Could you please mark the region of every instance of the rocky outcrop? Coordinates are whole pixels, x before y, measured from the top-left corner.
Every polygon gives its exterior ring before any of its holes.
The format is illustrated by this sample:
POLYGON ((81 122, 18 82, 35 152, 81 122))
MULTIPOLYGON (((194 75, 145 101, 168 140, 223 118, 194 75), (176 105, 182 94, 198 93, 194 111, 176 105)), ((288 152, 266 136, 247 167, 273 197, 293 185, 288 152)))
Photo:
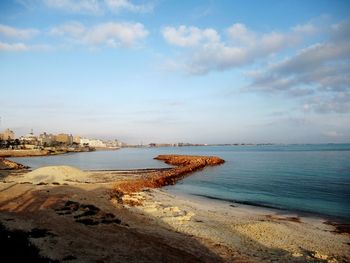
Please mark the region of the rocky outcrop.
POLYGON ((116 183, 114 187, 114 191, 113 195, 120 200, 122 200, 123 195, 141 191, 142 189, 149 188, 158 188, 163 186, 175 184, 179 180, 190 174, 203 168, 207 166, 214 166, 222 164, 225 162, 224 160, 214 156, 199 156, 177 155, 160 155, 154 158, 154 159, 163 161, 168 164, 176 166, 170 169, 158 171, 153 172, 140 179, 128 181, 124 181, 116 183))
POLYGON ((15 170, 26 169, 29 168, 23 165, 6 159, 2 158, 0 158, 0 170, 15 170))

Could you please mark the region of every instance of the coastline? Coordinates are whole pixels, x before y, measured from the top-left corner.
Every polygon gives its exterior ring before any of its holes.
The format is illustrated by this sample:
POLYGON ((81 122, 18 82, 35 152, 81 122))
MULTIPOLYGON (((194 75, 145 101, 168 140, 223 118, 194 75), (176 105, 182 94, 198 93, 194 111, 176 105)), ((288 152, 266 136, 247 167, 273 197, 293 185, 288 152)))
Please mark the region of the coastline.
MULTIPOLYGON (((70 179, 66 180, 61 176, 65 170, 58 169, 56 174, 51 173, 53 168, 43 170, 45 177, 36 170, 32 173, 28 171, 16 172, 0 182, 0 220, 7 232, 20 231, 26 233, 29 242, 38 248, 41 257, 64 262, 65 258, 75 258, 73 262, 95 262, 101 260, 108 262, 165 262, 325 262, 348 262, 350 258, 349 252, 350 236, 344 233, 337 233, 334 226, 327 224, 319 218, 305 217, 272 209, 231 203, 199 197, 171 193, 165 188, 151 189, 142 184, 116 197, 116 181, 129 185, 141 180, 156 179, 152 186, 159 187, 173 183, 196 170, 186 168, 186 174, 182 174, 159 183, 159 176, 174 176, 169 171, 184 171, 176 166, 168 169, 145 169, 117 171, 92 171, 78 172, 76 176, 68 168, 70 179), (33 237, 36 228, 42 235, 38 237, 33 237)), ((204 169, 200 164, 196 169, 204 169)))
POLYGON ((219 203, 225 203, 232 207, 242 207, 247 209, 260 210, 264 211, 271 214, 279 214, 287 216, 290 220, 299 221, 300 218, 315 220, 322 222, 323 224, 330 225, 334 227, 334 232, 342 234, 350 234, 350 222, 347 218, 339 217, 332 215, 322 214, 313 212, 298 210, 294 210, 285 208, 277 207, 270 205, 262 205, 258 203, 246 201, 236 201, 228 199, 218 198, 210 196, 200 195, 185 193, 179 191, 175 191, 168 187, 163 188, 163 190, 168 193, 175 196, 179 196, 184 198, 197 200, 201 202, 207 202, 207 200, 211 200, 216 201, 219 203))
POLYGON ((88 152, 92 150, 80 149, 71 149, 73 150, 68 149, 64 149, 48 150, 44 149, 44 150, 37 149, 33 150, 31 149, 27 149, 25 150, 0 150, 0 158, 7 158, 28 157, 37 157, 44 156, 59 155, 69 153, 88 152))
MULTIPOLYGON (((263 204, 258 202, 244 201, 240 201, 222 198, 218 198, 213 196, 196 194, 189 194, 183 193, 179 191, 175 191, 168 189, 164 189, 169 191, 170 194, 186 196, 190 198, 193 197, 198 197, 204 199, 216 200, 219 202, 225 202, 229 203, 233 207, 239 206, 243 206, 260 209, 258 208, 265 209, 275 211, 278 213, 297 215, 298 217, 311 218, 317 218, 324 221, 334 225, 341 224, 350 224, 349 219, 337 216, 307 211, 301 210, 291 209, 275 206, 268 204, 263 204)), ((343 233, 350 233, 350 229, 343 233)))

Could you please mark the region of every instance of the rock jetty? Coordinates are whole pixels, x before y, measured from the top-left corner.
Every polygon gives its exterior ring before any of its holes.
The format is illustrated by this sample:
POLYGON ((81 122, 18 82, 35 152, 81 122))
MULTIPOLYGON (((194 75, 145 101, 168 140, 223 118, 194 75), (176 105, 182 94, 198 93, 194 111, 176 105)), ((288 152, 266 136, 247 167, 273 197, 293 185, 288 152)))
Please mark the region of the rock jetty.
POLYGON ((202 169, 208 166, 214 166, 222 164, 225 162, 224 160, 214 156, 201 156, 179 155, 160 155, 154 158, 154 159, 163 161, 168 164, 175 166, 169 169, 157 171, 151 173, 146 175, 145 177, 134 180, 123 181, 116 183, 114 187, 114 191, 113 195, 117 197, 120 201, 124 194, 128 194, 138 192, 146 188, 157 188, 168 185, 174 185, 177 181, 194 172, 202 169))

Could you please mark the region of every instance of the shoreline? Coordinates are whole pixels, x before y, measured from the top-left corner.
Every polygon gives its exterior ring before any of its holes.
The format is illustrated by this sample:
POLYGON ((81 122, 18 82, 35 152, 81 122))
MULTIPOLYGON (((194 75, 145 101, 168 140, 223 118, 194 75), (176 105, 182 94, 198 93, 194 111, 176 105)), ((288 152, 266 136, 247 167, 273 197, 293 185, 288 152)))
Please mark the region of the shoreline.
POLYGON ((0 158, 12 158, 29 157, 33 157, 48 156, 65 154, 72 153, 90 152, 99 151, 116 151, 122 149, 119 147, 110 147, 78 148, 69 148, 71 147, 52 149, 50 146, 49 148, 39 149, 14 149, 8 150, 0 149, 0 158))
MULTIPOLYGON (((180 176, 176 180, 169 183, 165 183, 164 185, 156 185, 155 188, 162 188, 169 192, 170 194, 181 195, 189 197, 193 197, 197 196, 205 199, 216 200, 220 202, 227 202, 232 204, 241 205, 247 206, 253 209, 258 208, 272 209, 270 210, 280 211, 285 213, 296 214, 301 217, 319 218, 332 225, 336 227, 343 224, 348 225, 346 228, 345 233, 350 233, 350 223, 349 219, 343 217, 313 212, 274 206, 272 205, 261 204, 257 202, 243 201, 239 201, 231 199, 221 198, 208 195, 195 194, 187 193, 179 191, 175 191, 168 187, 176 183, 177 180, 180 180, 189 175, 197 170, 203 169, 203 167, 199 167, 189 172, 189 174, 184 176, 180 176)), ((151 172, 160 173, 164 172, 167 173, 174 168, 168 167, 170 168, 149 168, 127 169, 115 170, 117 169, 92 169, 84 170, 84 172, 101 173, 103 172, 108 173, 116 173, 131 174, 147 172, 151 172)), ((7 176, 11 171, 28 172, 32 171, 32 169, 19 163, 13 161, 2 157, 0 157, 0 178, 3 176, 7 176), (11 165, 5 169, 1 166, 4 161, 11 165)), ((167 155, 162 156, 159 160, 167 160, 167 155)), ((65 154, 72 153, 69 152, 65 154)), ((221 164, 221 161, 218 162, 221 164)))
MULTIPOLYGON (((343 217, 326 214, 319 213, 307 211, 302 210, 292 209, 270 205, 261 204, 257 202, 245 201, 239 201, 228 199, 222 198, 218 198, 213 196, 196 194, 185 193, 181 193, 180 191, 169 190, 169 192, 175 195, 182 195, 190 197, 197 196, 205 199, 216 200, 219 202, 225 202, 239 206, 243 206, 255 208, 270 209, 268 210, 279 211, 285 213, 295 214, 301 217, 317 218, 325 221, 342 224, 350 224, 350 219, 348 219, 343 217)), ((346 233, 350 233, 350 231, 346 233)))
POLYGON ((36 149, 34 150, 30 149, 22 150, 24 149, 20 150, 0 150, 0 158, 14 158, 33 157, 52 156, 65 154, 72 153, 86 152, 90 152, 90 150, 81 149, 77 150, 71 150, 67 149, 59 150, 44 150, 36 149))
POLYGON ((305 217, 274 209, 239 204, 234 206, 229 202, 182 194, 173 194, 163 185, 170 185, 211 163, 207 160, 214 160, 213 165, 220 164, 223 160, 194 157, 177 156, 170 161, 168 156, 160 158, 176 165, 170 168, 126 170, 94 170, 84 171, 68 166, 45 167, 29 172, 15 172, 0 181, 0 222, 5 228, 5 234, 22 231, 33 248, 37 249, 41 257, 46 258, 50 261, 64 261, 68 258, 77 262, 140 262, 250 262, 318 262, 337 263, 350 261, 350 235, 337 230, 336 226, 328 224, 319 218, 305 217), (124 190, 121 195, 116 190, 119 181, 125 188, 117 188, 118 191, 124 190), (136 183, 136 187, 130 188, 126 187, 136 183), (145 186, 147 180, 152 183, 145 186), (39 232, 40 236, 32 237, 39 232))
POLYGON ((206 200, 211 200, 217 202, 218 204, 222 203, 226 203, 231 207, 240 207, 253 210, 259 211, 259 210, 271 213, 280 214, 286 215, 291 217, 291 220, 297 220, 297 218, 301 218, 321 221, 325 224, 331 225, 336 228, 335 232, 340 233, 350 234, 350 220, 345 218, 313 212, 297 210, 294 210, 286 208, 280 208, 272 206, 265 205, 261 205, 257 203, 251 202, 239 201, 235 201, 228 199, 212 197, 212 196, 201 195, 186 193, 181 192, 177 190, 173 190, 168 187, 164 187, 163 190, 168 193, 175 196, 179 196, 185 198, 197 200, 201 202, 206 202, 206 200))
MULTIPOLYGON (((168 188, 169 183, 161 186, 156 186, 156 188, 161 187, 165 188, 165 190, 169 190, 169 193, 178 195, 182 195, 190 197, 198 196, 207 199, 216 200, 238 205, 243 205, 248 206, 253 208, 264 208, 283 212, 293 214, 297 214, 298 216, 305 217, 318 218, 323 220, 336 227, 343 224, 347 225, 345 232, 350 234, 350 228, 349 230, 350 223, 349 219, 343 217, 319 213, 307 211, 292 209, 281 207, 271 205, 261 204, 257 202, 243 201, 239 201, 231 199, 221 198, 208 195, 194 194, 187 193, 179 191, 175 191, 168 188)), ((166 173, 173 168, 169 167, 170 168, 150 168, 128 169, 123 169, 119 170, 113 169, 92 169, 84 170, 85 172, 100 173, 98 172, 114 173, 118 173, 133 174, 141 172, 161 172, 159 173, 165 172, 166 173)), ((8 175, 10 171, 14 171, 18 170, 22 172, 28 171, 32 171, 32 169, 19 163, 15 162, 11 160, 0 157, 0 178, 2 177, 1 170, 4 174, 3 176, 8 175), (1 165, 4 161, 11 165, 7 171, 1 165)), ((171 183, 170 184, 175 184, 177 180, 180 180, 184 177, 180 176, 180 177, 171 183)), ((165 155, 158 160, 164 159, 166 161, 168 157, 165 155)), ((194 170, 189 172, 192 173, 196 171, 196 169, 201 169, 204 167, 199 167, 194 170)))
POLYGON ((247 205, 239 205, 232 207, 231 203, 215 200, 210 200, 200 197, 170 192, 166 189, 152 189, 148 192, 136 194, 136 197, 143 200, 144 204, 139 206, 129 207, 130 210, 159 219, 177 231, 200 237, 212 242, 231 248, 235 248, 259 262, 312 262, 347 262, 350 258, 350 254, 346 252, 350 240, 348 232, 338 232, 336 226, 329 224, 322 218, 310 216, 301 216, 297 214, 279 210, 247 205), (344 256, 337 258, 336 254, 344 256), (249 248, 244 247, 249 243, 249 248), (261 246, 265 247, 260 251, 261 246))

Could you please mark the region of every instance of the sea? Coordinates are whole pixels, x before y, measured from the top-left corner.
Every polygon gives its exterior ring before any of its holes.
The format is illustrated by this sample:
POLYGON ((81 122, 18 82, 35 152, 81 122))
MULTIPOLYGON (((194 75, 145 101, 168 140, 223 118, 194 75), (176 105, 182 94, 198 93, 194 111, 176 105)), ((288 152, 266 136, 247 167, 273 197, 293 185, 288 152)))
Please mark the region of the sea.
POLYGON ((11 158, 15 161, 31 167, 33 169, 44 166, 53 165, 70 165, 86 170, 93 170, 159 168, 169 167, 165 163, 152 159, 158 154, 182 154, 218 156, 226 161, 222 166, 208 167, 180 181, 176 185, 165 188, 169 191, 198 196, 248 205, 259 206, 312 215, 350 222, 350 144, 311 144, 305 145, 211 146, 141 148, 125 148, 114 151, 102 151, 67 154, 63 155, 22 158, 11 158))

